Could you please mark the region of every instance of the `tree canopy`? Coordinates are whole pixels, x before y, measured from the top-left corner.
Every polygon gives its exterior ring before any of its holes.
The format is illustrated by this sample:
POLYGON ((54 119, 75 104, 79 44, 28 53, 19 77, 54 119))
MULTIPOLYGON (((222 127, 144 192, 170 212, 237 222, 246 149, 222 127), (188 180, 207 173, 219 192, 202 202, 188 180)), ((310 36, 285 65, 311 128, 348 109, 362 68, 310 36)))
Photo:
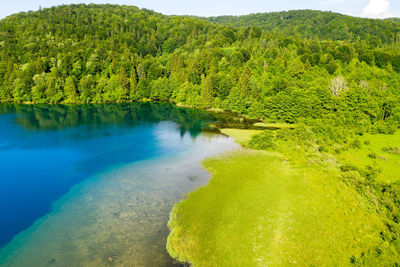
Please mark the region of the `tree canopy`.
POLYGON ((198 18, 179 16, 167 16, 152 11, 131 6, 82 4, 55 7, 34 12, 22 13, 10 16, 0 21, 0 101, 20 103, 91 103, 124 102, 143 100, 168 101, 187 106, 203 108, 216 108, 241 113, 252 118, 293 123, 303 119, 321 119, 334 116, 337 123, 367 127, 378 124, 394 128, 399 123, 400 43, 397 37, 399 20, 375 20, 356 18, 327 12, 299 11, 232 17, 208 18, 214 23, 198 18), (346 34, 342 36, 335 33, 346 28, 346 34), (310 21, 324 28, 320 32, 310 21), (276 17, 281 23, 275 25, 276 17), (374 43, 372 36, 380 41, 374 43), (268 27, 274 23, 273 31, 268 27))
POLYGON ((240 16, 224 16, 204 18, 205 20, 220 24, 231 25, 237 27, 255 26, 265 30, 284 33, 288 35, 297 36, 305 38, 312 38, 316 37, 322 40, 345 40, 355 42, 359 40, 365 40, 372 44, 389 44, 399 39, 400 25, 400 20, 395 18, 381 20, 355 17, 332 12, 311 10, 293 10, 280 12, 262 13, 240 16))

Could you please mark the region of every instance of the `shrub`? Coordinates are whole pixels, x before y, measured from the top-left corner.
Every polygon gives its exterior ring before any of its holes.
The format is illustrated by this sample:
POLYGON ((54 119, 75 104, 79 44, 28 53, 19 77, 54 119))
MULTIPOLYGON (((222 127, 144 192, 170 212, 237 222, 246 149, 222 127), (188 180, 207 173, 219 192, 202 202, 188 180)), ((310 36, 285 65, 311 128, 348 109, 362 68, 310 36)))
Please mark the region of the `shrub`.
POLYGON ((389 147, 384 147, 383 146, 382 151, 386 152, 390 154, 400 155, 400 147, 394 146, 396 147, 391 147, 391 146, 389 147))
POLYGON ((364 176, 367 180, 372 181, 376 180, 377 177, 381 171, 381 169, 371 166, 367 165, 365 169, 360 172, 362 176, 364 176))
POLYGON ((342 165, 341 167, 340 165, 340 169, 342 172, 357 171, 358 169, 358 168, 352 165, 342 165))
POLYGON ((398 128, 396 124, 388 122, 383 121, 379 121, 370 127, 369 131, 374 134, 394 134, 397 129, 398 128))
POLYGON ((356 148, 359 149, 361 148, 361 144, 360 140, 356 139, 350 144, 351 149, 352 148, 356 148))
POLYGON ((262 150, 266 150, 271 149, 275 147, 274 137, 271 132, 267 131, 263 131, 263 132, 257 135, 253 136, 249 143, 249 147, 255 149, 262 150))

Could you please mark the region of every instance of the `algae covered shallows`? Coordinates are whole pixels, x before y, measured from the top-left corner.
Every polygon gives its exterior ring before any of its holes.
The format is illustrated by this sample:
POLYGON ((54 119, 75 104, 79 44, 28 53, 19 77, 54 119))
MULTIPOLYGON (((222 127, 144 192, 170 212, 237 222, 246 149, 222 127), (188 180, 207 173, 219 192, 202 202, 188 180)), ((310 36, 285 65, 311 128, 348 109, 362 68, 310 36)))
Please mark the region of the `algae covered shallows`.
POLYGON ((4 266, 45 266, 50 263, 54 266, 104 266, 112 262, 119 266, 173 266, 173 262, 165 251, 166 238, 168 234, 167 224, 168 216, 174 202, 182 198, 184 194, 207 182, 209 175, 201 166, 200 161, 206 157, 212 156, 237 147, 231 139, 219 135, 207 136, 202 135, 194 139, 191 147, 183 153, 173 157, 159 157, 139 162, 95 176, 73 187, 68 194, 55 203, 52 212, 38 221, 30 228, 19 235, 7 246, 0 251, 0 258, 4 266))
MULTIPOLYGON (((7 112, 0 115, 0 124, 5 131, 0 131, 0 140, 8 140, 5 144, 1 143, 0 158, 10 163, 2 169, 2 190, 8 187, 9 195, 3 215, 12 212, 19 215, 13 219, 7 216, 5 222, 27 219, 27 210, 38 212, 35 208, 37 201, 51 201, 44 194, 51 192, 56 200, 45 214, 35 214, 39 219, 13 237, 11 241, 0 249, 0 266, 128 266, 173 266, 173 262, 165 250, 168 215, 174 203, 182 199, 184 195, 207 182, 209 176, 200 163, 203 159, 238 147, 231 138, 202 129, 202 122, 209 120, 209 115, 193 110, 176 108, 168 104, 134 103, 119 105, 62 106, 24 106, 20 105, 4 106, 7 112), (22 168, 17 174, 13 166, 26 157, 31 160, 24 165, 30 167, 28 176, 22 168), (19 189, 24 189, 25 194, 17 195, 19 189), (82 179, 73 179, 78 173, 82 179), (74 171, 65 173, 64 168, 74 171), (52 166, 54 160, 60 164, 52 166), (10 182, 16 179, 21 183, 10 182), (21 203, 21 207, 12 203, 21 203), (42 173, 47 175, 44 180, 42 173), (19 161, 14 160, 18 155, 19 161)), ((8 195, 1 195, 3 200, 8 195)))

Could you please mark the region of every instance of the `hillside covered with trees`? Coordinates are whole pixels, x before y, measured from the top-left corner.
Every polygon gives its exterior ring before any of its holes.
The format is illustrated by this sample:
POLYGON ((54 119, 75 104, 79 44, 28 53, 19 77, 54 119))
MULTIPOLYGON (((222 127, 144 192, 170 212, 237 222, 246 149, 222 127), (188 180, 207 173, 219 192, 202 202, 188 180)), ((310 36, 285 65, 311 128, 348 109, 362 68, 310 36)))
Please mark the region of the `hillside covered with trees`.
POLYGON ((220 24, 231 25, 237 27, 257 26, 264 30, 284 33, 288 35, 306 38, 318 38, 322 40, 345 40, 355 42, 361 40, 365 40, 374 45, 389 44, 400 40, 400 20, 396 18, 382 20, 376 19, 359 18, 332 12, 309 10, 293 10, 280 12, 262 13, 240 16, 224 16, 204 18, 205 20, 220 24))
POLYGON ((362 39, 356 42, 342 41, 320 41, 316 38, 308 39, 263 30, 255 26, 235 28, 231 26, 216 25, 196 18, 167 16, 150 11, 128 6, 96 5, 70 5, 14 15, 0 21, 0 98, 1 102, 34 103, 84 103, 123 102, 147 99, 154 100, 166 100, 188 106, 229 110, 253 117, 294 123, 301 118, 321 118, 335 114, 335 118, 343 118, 347 122, 367 125, 398 122, 398 101, 400 78, 400 42, 394 42, 384 45, 373 45, 362 39))
MULTIPOLYGON (((274 122, 278 121, 292 123, 304 122, 316 128, 324 124, 323 137, 344 143, 348 133, 361 133, 365 132, 390 133, 396 130, 400 122, 400 42, 396 40, 379 45, 371 43, 367 37, 354 41, 344 39, 339 41, 325 40, 288 35, 277 30, 269 31, 256 26, 237 27, 215 24, 197 18, 169 16, 130 6, 92 5, 59 6, 34 12, 16 14, 0 21, 0 101, 20 103, 98 103, 138 101, 142 100, 167 101, 186 106, 226 110, 240 113, 251 118, 274 122), (325 125, 332 125, 332 133, 328 133, 325 125)), ((368 23, 364 33, 376 29, 383 33, 393 32, 394 21, 368 20, 332 14, 359 24, 368 23)), ((297 11, 293 13, 317 20, 332 13, 297 11)), ((301 29, 308 21, 297 23, 298 18, 289 25, 301 29)), ((343 29, 338 20, 337 29, 343 29)))
MULTIPOLYGON (((356 18, 328 12, 308 11, 295 11, 234 17, 200 18, 185 16, 168 16, 131 6, 91 5, 62 6, 9 16, 0 21, 0 102, 47 104, 66 104, 146 101, 168 101, 178 105, 198 108, 231 111, 268 123, 282 122, 293 126, 273 132, 269 131, 253 136, 247 145, 253 149, 287 151, 292 159, 301 159, 300 166, 307 168, 323 168, 326 163, 336 176, 324 173, 324 168, 314 181, 325 182, 324 176, 339 177, 354 198, 355 208, 360 197, 371 205, 383 231, 373 236, 375 245, 357 249, 357 255, 347 255, 345 249, 339 253, 352 263, 377 262, 384 258, 389 265, 398 264, 400 229, 399 225, 400 211, 399 199, 400 185, 393 166, 398 166, 399 147, 396 143, 382 145, 387 135, 396 133, 400 124, 400 23, 398 19, 377 20, 356 18), (384 182, 378 178, 388 165, 394 174, 384 182), (365 160, 364 165, 350 156, 358 153, 365 160)), ((353 208, 345 206, 349 216, 357 222, 358 216, 351 214, 353 208)), ((307 175, 302 175, 306 188, 310 185, 307 175)), ((330 183, 333 191, 337 190, 335 180, 330 183)), ((278 162, 285 168, 281 158, 273 158, 278 162)), ((348 195, 340 193, 344 200, 348 195)), ((258 164, 259 156, 253 159, 258 164)), ((367 235, 359 232, 360 238, 367 235)), ((251 170, 258 169, 249 164, 251 170)), ((320 203, 313 199, 309 203, 320 203)))

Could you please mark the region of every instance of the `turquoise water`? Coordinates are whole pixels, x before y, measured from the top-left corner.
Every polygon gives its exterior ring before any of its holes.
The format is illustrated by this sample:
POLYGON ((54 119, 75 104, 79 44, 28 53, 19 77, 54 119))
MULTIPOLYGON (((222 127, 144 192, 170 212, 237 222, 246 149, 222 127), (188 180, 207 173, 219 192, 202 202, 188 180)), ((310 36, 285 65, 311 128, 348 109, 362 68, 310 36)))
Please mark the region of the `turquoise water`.
POLYGON ((40 106, 0 105, 0 211, 2 215, 0 222, 0 266, 169 266, 174 264, 165 252, 168 214, 173 204, 190 191, 207 182, 208 176, 199 163, 203 159, 237 147, 231 139, 202 129, 205 122, 214 120, 211 114, 194 110, 178 108, 168 104, 139 103, 135 104, 118 104, 63 106, 40 106))

